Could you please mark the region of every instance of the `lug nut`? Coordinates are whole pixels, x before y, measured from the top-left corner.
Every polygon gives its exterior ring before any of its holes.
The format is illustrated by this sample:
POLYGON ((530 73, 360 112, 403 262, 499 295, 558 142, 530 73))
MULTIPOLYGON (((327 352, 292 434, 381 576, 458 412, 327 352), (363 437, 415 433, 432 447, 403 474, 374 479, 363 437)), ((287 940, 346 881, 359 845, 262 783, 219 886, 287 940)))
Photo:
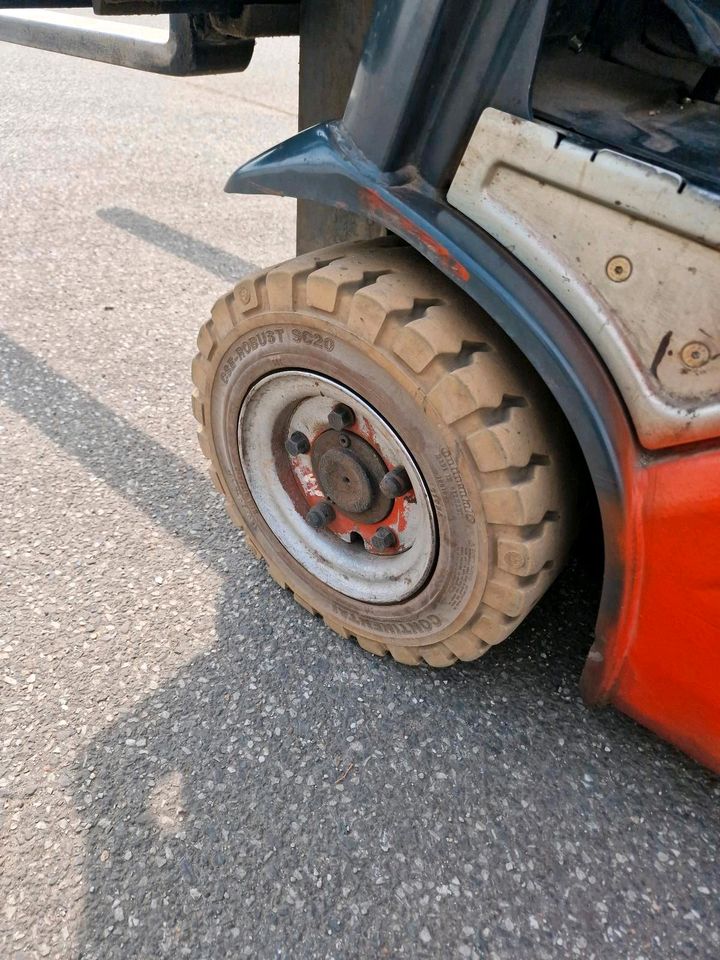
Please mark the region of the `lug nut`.
POLYGON ((310 443, 306 435, 299 431, 294 431, 285 442, 285 446, 287 453, 291 456, 295 456, 308 453, 310 449, 310 443))
POLYGON ((321 501, 310 508, 305 518, 308 524, 314 529, 319 530, 325 527, 335 519, 335 512, 331 504, 326 501, 321 501))
POLYGON ((379 527, 371 539, 371 545, 376 550, 387 550, 395 547, 397 543, 397 539, 393 530, 385 526, 379 527))
POLYGON ((411 483, 406 471, 403 466, 398 466, 386 473, 381 480, 379 486, 382 493, 388 498, 393 499, 401 496, 408 492, 411 488, 411 483))
POLYGON ((328 423, 332 429, 339 431, 351 426, 355 420, 355 416, 352 410, 346 404, 338 403, 332 409, 328 417, 328 423))

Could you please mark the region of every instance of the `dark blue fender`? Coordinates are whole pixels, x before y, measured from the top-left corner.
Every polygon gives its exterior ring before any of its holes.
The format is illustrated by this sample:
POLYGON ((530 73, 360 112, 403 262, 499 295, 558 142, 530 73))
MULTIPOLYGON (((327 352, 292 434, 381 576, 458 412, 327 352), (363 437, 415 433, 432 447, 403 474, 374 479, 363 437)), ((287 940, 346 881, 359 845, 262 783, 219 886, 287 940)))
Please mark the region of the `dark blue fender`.
POLYGON ((242 166, 230 177, 226 192, 282 195, 315 201, 349 210, 375 220, 412 245, 480 305, 511 338, 547 384, 574 431, 592 477, 602 516, 605 545, 605 579, 597 630, 599 639, 615 627, 627 581, 628 547, 621 543, 622 516, 630 507, 626 479, 629 464, 638 461, 637 445, 622 401, 600 358, 570 315, 523 265, 495 240, 453 208, 409 167, 392 174, 383 173, 356 149, 339 121, 311 127, 242 166))

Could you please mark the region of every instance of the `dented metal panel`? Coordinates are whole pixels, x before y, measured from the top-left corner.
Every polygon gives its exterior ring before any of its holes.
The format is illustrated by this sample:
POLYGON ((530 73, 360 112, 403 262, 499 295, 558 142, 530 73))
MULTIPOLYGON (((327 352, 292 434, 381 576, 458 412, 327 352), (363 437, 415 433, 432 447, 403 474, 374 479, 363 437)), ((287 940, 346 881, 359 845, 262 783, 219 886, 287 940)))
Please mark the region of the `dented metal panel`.
POLYGON ((512 251, 568 309, 599 351, 618 384, 644 447, 655 448, 708 438, 720 434, 720 244, 720 198, 685 183, 679 176, 610 151, 593 151, 568 140, 554 128, 489 109, 481 117, 448 194, 448 201, 512 251))

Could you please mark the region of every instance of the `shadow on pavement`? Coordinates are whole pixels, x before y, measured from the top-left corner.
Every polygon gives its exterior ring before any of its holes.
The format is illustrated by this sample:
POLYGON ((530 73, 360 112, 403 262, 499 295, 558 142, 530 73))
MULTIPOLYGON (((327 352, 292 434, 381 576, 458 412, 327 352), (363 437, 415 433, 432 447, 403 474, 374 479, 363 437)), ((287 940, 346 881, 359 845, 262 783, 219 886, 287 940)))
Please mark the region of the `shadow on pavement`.
POLYGON ((258 269, 255 265, 218 248, 198 240, 161 222, 130 209, 115 207, 97 210, 98 217, 105 222, 121 229, 165 251, 229 282, 236 282, 243 276, 258 269))
POLYGON ((617 713, 586 711, 575 688, 592 629, 596 596, 576 563, 511 641, 480 662, 439 673, 387 664, 338 639, 291 601, 242 550, 205 477, 8 339, 0 337, 0 400, 31 421, 56 444, 209 561, 225 578, 217 602, 216 643, 89 745, 73 777, 87 840, 81 957, 405 957, 710 957, 717 942, 717 901, 703 892, 717 883, 718 788, 712 776, 617 713), (51 406, 26 402, 39 393, 53 397, 51 406))

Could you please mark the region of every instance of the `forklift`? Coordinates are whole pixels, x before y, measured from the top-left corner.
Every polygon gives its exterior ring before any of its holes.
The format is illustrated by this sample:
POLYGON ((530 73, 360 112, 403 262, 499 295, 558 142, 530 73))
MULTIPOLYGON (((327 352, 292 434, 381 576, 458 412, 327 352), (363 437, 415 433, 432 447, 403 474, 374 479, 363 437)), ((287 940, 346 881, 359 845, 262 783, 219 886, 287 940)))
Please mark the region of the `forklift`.
POLYGON ((226 191, 298 198, 297 258, 240 280, 213 308, 198 337, 192 405, 210 475, 249 547, 280 585, 342 637, 403 664, 443 667, 481 657, 512 634, 560 572, 575 538, 588 536, 597 515, 605 566, 595 636, 580 679, 583 696, 590 705, 613 704, 720 773, 720 0, 312 0, 244 3, 237 0, 94 0, 92 19, 54 8, 82 6, 79 0, 59 0, 39 10, 24 0, 0 0, 0 39, 143 70, 182 76, 250 70, 257 38, 300 35, 299 133, 231 172, 226 191), (109 17, 168 13, 167 32, 109 17))

